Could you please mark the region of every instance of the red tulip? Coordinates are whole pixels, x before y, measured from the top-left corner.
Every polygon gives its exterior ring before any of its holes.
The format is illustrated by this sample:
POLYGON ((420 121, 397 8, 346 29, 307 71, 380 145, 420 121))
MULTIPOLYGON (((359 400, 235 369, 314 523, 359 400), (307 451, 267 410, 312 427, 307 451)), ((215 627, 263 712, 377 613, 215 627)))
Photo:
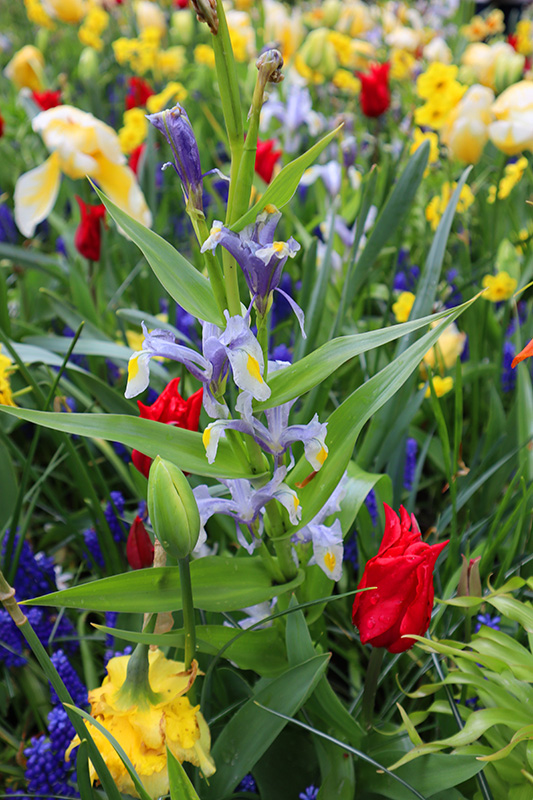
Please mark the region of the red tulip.
POLYGON ((126 547, 126 554, 129 565, 134 569, 139 569, 152 566, 154 555, 154 546, 140 516, 137 516, 131 526, 128 537, 126 547))
POLYGON ((149 97, 153 95, 154 92, 150 85, 143 79, 139 77, 131 77, 128 81, 128 88, 125 100, 125 107, 127 111, 135 107, 144 107, 149 97))
POLYGON ((377 117, 384 113, 388 108, 390 104, 390 93, 388 81, 390 64, 387 62, 383 64, 371 64, 369 73, 357 73, 361 83, 360 101, 363 114, 368 117, 377 117))
POLYGON ((511 367, 513 368, 519 363, 528 357, 533 356, 533 338, 514 358, 512 362, 511 367))
POLYGON ((262 141, 258 140, 255 164, 255 172, 267 183, 271 182, 275 165, 282 155, 282 150, 274 150, 275 140, 270 140, 262 141))
POLYGON ((100 260, 101 242, 101 223, 105 216, 106 210, 104 204, 93 205, 85 203, 80 197, 76 195, 76 199, 79 205, 81 214, 81 219, 75 234, 74 243, 77 250, 81 255, 90 260, 96 261, 100 260))
MULTIPOLYGON (((186 400, 181 396, 178 390, 179 378, 174 378, 166 387, 157 399, 150 407, 138 401, 138 405, 141 418, 153 420, 192 431, 198 431, 200 413, 202 402, 203 389, 199 390, 186 400)), ((148 479, 152 459, 139 451, 133 449, 132 458, 134 466, 148 479)))
POLYGON ((4 132, 4 119, 0 113, 0 138, 3 136, 4 132))
POLYGON ((422 541, 420 531, 414 515, 409 516, 404 507, 400 506, 400 519, 388 505, 384 504, 386 520, 384 535, 378 554, 367 562, 362 579, 358 588, 377 587, 356 595, 353 607, 353 623, 358 628, 362 644, 370 643, 375 648, 383 647, 393 654, 409 650, 415 643, 414 639, 401 637, 411 635, 424 635, 429 626, 434 597, 433 580, 433 570, 438 556, 448 541, 431 546, 422 541))
POLYGON ((61 91, 59 90, 54 91, 48 90, 41 92, 33 91, 32 96, 37 105, 43 110, 48 110, 62 104, 61 99, 61 91))
POLYGON ((146 147, 146 143, 144 141, 130 153, 128 164, 130 168, 134 173, 137 178, 139 163, 142 156, 146 147))

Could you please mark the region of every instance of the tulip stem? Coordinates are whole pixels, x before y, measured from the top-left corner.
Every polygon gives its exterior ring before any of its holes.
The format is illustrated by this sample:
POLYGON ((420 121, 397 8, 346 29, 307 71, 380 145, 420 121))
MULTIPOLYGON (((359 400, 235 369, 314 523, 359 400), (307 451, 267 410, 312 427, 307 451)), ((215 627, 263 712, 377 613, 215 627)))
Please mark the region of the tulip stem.
POLYGON ((180 576, 184 625, 185 633, 185 670, 189 671, 195 654, 196 646, 195 620, 189 560, 190 561, 188 554, 185 558, 178 560, 180 576))
POLYGON ((385 648, 372 648, 370 657, 367 668, 365 683, 362 702, 362 710, 363 724, 366 730, 370 730, 372 726, 375 706, 375 701, 385 648))

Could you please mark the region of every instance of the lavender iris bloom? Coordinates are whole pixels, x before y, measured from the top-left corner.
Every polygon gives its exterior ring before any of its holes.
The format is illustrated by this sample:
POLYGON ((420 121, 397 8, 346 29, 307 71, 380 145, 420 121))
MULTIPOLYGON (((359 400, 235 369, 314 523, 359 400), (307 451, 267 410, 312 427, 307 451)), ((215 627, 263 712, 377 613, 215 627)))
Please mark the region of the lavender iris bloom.
POLYGON ((264 104, 261 111, 261 129, 266 132, 273 117, 281 123, 284 139, 284 152, 293 153, 299 149, 301 141, 301 132, 304 125, 306 125, 311 135, 315 136, 319 134, 325 126, 325 118, 320 114, 313 111, 311 95, 307 88, 293 84, 288 88, 286 102, 282 102, 274 91, 264 104))
POLYGON ((250 391, 255 399, 263 401, 270 397, 270 389, 262 377, 264 362, 261 347, 250 330, 248 316, 231 316, 225 311, 227 324, 225 332, 210 323, 203 323, 202 355, 188 347, 178 344, 173 334, 169 331, 159 329, 149 332, 143 322, 142 327, 145 338, 141 350, 133 353, 128 362, 128 382, 125 394, 127 398, 135 397, 149 385, 149 361, 156 356, 169 358, 183 364, 193 376, 204 384, 203 402, 206 412, 213 418, 227 418, 230 412, 222 398, 228 368, 231 367, 236 385, 241 389, 250 391))
MULTIPOLYGON (((280 465, 281 457, 292 444, 299 441, 304 444, 306 458, 315 472, 321 468, 328 455, 328 449, 325 443, 327 423, 320 424, 317 413, 308 425, 288 425, 290 411, 296 400, 289 401, 279 406, 264 411, 267 421, 266 426, 252 415, 252 396, 249 391, 239 394, 236 404, 236 409, 242 416, 242 420, 219 420, 211 424, 204 430, 203 439, 209 464, 215 460, 219 439, 229 430, 237 430, 252 436, 264 451, 274 455, 276 470, 280 465)), ((273 362, 269 362, 269 370, 274 366, 273 362)), ((291 467, 294 462, 291 455, 291 467)))
POLYGON ((329 578, 335 581, 339 581, 342 574, 343 550, 343 538, 340 520, 336 519, 330 526, 323 524, 327 517, 340 511, 340 503, 346 492, 347 473, 345 473, 325 504, 316 516, 293 536, 292 540, 295 544, 312 542, 313 548, 313 555, 308 564, 317 564, 329 578))
POLYGON ((279 287, 282 270, 288 258, 294 257, 301 247, 292 237, 286 242, 274 241, 274 233, 282 214, 272 205, 267 205, 262 213, 258 215, 256 222, 237 233, 228 229, 219 221, 215 221, 208 236, 200 251, 213 250, 220 244, 234 257, 242 269, 256 308, 261 317, 266 314, 270 306, 273 291, 277 291, 287 300, 297 317, 304 336, 303 324, 304 320, 303 312, 293 299, 279 287))
POLYGON ((164 135, 172 150, 175 162, 163 165, 163 169, 169 166, 173 166, 182 182, 185 194, 196 209, 203 211, 202 192, 203 187, 199 153, 196 138, 187 114, 179 103, 171 109, 167 109, 147 116, 148 121, 164 135))
POLYGON ((275 498, 287 509, 291 523, 296 525, 301 516, 301 507, 296 493, 283 482, 286 475, 286 467, 279 467, 270 481, 260 489, 254 489, 250 481, 242 479, 220 481, 228 488, 232 499, 212 497, 206 484, 196 487, 193 491, 200 512, 201 530, 196 549, 206 541, 205 524, 210 517, 218 513, 232 517, 237 523, 246 527, 250 533, 251 541, 246 539, 241 529, 237 526, 237 540, 251 554, 261 543, 260 538, 263 528, 263 510, 265 505, 275 498))

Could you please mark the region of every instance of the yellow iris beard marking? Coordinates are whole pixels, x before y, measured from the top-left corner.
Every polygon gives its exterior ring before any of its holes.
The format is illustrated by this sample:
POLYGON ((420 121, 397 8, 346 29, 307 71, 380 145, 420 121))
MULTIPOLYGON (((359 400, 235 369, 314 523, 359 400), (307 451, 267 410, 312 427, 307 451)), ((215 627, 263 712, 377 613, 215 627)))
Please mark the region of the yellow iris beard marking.
POLYGON ((326 566, 329 571, 333 571, 335 567, 336 561, 335 555, 332 553, 328 552, 325 556, 324 558, 324 562, 326 566))
POLYGON ((278 212, 277 211, 277 207, 272 204, 268 204, 264 206, 264 211, 270 214, 278 212))
POLYGON ((128 365, 128 380, 134 380, 137 375, 139 371, 138 357, 130 358, 128 365))
POLYGON ((328 455, 328 453, 324 446, 322 447, 318 454, 317 453, 316 460, 322 465, 323 465, 328 455))
POLYGON ((206 428, 203 433, 202 439, 205 449, 207 449, 209 445, 211 437, 211 432, 210 428, 206 428))
POLYGON ((274 252, 278 253, 282 251, 284 248, 286 243, 282 241, 275 241, 272 246, 274 251, 274 252))
POLYGON ((250 375, 256 380, 261 383, 263 383, 263 379, 261 375, 258 361, 252 355, 248 355, 247 365, 247 369, 250 375))

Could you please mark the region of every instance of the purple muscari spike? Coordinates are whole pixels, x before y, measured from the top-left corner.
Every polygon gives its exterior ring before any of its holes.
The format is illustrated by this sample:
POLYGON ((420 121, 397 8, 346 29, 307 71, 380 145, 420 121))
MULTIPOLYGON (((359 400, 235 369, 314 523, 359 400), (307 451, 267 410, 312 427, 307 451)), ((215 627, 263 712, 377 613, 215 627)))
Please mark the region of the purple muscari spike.
POLYGON ((104 514, 115 541, 120 542, 126 538, 126 529, 121 519, 124 512, 124 507, 125 503, 123 495, 118 491, 114 491, 109 494, 111 499, 107 504, 104 514))
POLYGON ((12 212, 4 203, 0 207, 0 243, 16 244, 19 236, 12 212))
POLYGON ((96 532, 94 528, 88 528, 83 533, 84 540, 88 552, 84 553, 84 557, 88 568, 93 568, 93 563, 101 567, 105 567, 105 561, 100 546, 96 532))
POLYGON ((354 571, 357 571, 359 566, 358 557, 357 532, 355 530, 347 539, 344 543, 344 548, 343 561, 347 561, 351 563, 354 571))
POLYGON ((184 192, 196 209, 203 211, 202 192, 202 173, 197 142, 187 114, 181 105, 177 104, 174 108, 165 110, 151 115, 147 115, 147 119, 164 135, 173 152, 174 160, 173 165, 183 185, 184 192))
POLYGON ((250 773, 245 776, 237 787, 235 791, 238 792, 246 792, 253 793, 257 794, 257 786, 253 777, 250 773))
POLYGON ((511 364, 516 353, 515 348, 512 342, 506 339, 503 346, 502 370, 501 379, 502 392, 508 393, 514 390, 516 383, 516 370, 512 369, 511 364))
POLYGON ((29 746, 25 748, 24 753, 27 759, 25 774, 28 784, 27 789, 30 795, 40 795, 46 798, 59 795, 70 797, 79 796, 77 792, 68 784, 68 778, 72 771, 72 767, 54 753, 49 739, 43 735, 32 738, 29 746))
MULTIPOLYGON (((51 660, 59 675, 69 692, 76 706, 83 707, 87 705, 87 689, 80 679, 63 650, 58 650, 51 655, 51 660)), ((52 706, 61 706, 61 703, 52 685, 49 683, 52 706)))
POLYGON ((281 272, 288 258, 295 256, 301 246, 291 237, 287 242, 274 241, 274 235, 281 213, 273 206, 266 206, 264 211, 258 215, 256 222, 239 233, 235 233, 224 226, 222 222, 215 221, 208 236, 200 251, 213 250, 220 244, 236 259, 244 274, 250 292, 254 300, 255 307, 262 316, 266 314, 270 304, 272 292, 276 290, 283 295, 297 316, 303 329, 303 313, 292 298, 280 288, 281 272))
POLYGON ((418 446, 415 438, 408 438, 406 442, 406 455, 404 473, 404 487, 407 491, 411 491, 413 484, 416 468, 416 462, 418 446))
POLYGON ((476 634, 480 629, 483 624, 484 625, 497 631, 501 630, 500 629, 501 616, 497 615, 492 616, 487 613, 485 614, 478 614, 476 618, 477 620, 477 624, 475 630, 476 634))
MULTIPOLYGON (((115 638, 113 634, 107 633, 105 639, 106 653, 107 661, 113 656, 112 649, 114 644, 115 638)), ((108 611, 105 614, 105 626, 111 628, 115 627, 118 616, 118 612, 108 611)))
POLYGON ((122 459, 125 463, 129 463, 131 456, 130 450, 120 442, 111 442, 112 447, 117 456, 122 459))
POLYGON ((59 760, 64 760, 64 756, 67 749, 75 735, 75 730, 69 718, 65 709, 60 705, 56 705, 49 714, 47 718, 48 722, 48 728, 52 750, 57 755, 59 760))
POLYGON ((113 652, 112 650, 107 650, 104 657, 104 666, 106 666, 111 658, 118 657, 125 655, 129 655, 133 652, 133 648, 130 644, 121 651, 117 651, 113 652))
POLYGON ((24 644, 22 637, 19 631, 8 612, 2 609, 0 612, 0 661, 3 661, 8 668, 23 666, 26 662, 26 658, 22 655, 24 644))
POLYGON ((309 785, 304 791, 299 794, 299 800, 316 800, 318 795, 319 789, 313 785, 309 785))
POLYGON ((377 526, 378 518, 378 514, 377 509, 376 498, 374 489, 371 489, 367 495, 364 502, 371 519, 373 527, 377 526))
MULTIPOLYGON (((40 553, 34 555, 28 541, 23 542, 14 583, 18 600, 28 599, 57 590, 53 558, 40 553)), ((5 559, 7 536, 2 545, 2 558, 5 559)), ((16 534, 13 546, 13 553, 16 550, 20 534, 16 534)))

